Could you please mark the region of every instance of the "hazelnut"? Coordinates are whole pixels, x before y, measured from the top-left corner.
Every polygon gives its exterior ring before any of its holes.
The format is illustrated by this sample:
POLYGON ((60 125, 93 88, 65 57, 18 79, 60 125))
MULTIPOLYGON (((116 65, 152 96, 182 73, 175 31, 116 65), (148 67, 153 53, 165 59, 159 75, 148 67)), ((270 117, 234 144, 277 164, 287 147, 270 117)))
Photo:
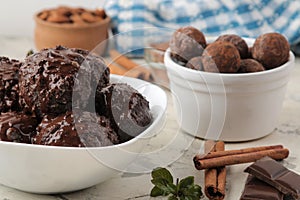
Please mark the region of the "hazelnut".
POLYGON ((241 58, 244 59, 244 58, 248 58, 249 53, 248 52, 248 46, 244 39, 243 40, 240 36, 233 34, 226 34, 218 37, 216 41, 220 41, 229 42, 233 44, 238 50, 241 58))
POLYGON ((203 33, 197 29, 191 26, 186 26, 188 27, 183 27, 176 30, 173 34, 170 41, 169 45, 172 53, 171 55, 174 59, 185 63, 192 58, 197 56, 201 56, 203 50, 206 46, 206 41, 205 37, 203 33))
POLYGON ((195 57, 189 60, 187 64, 186 63, 186 67, 192 69, 196 70, 203 71, 202 58, 201 56, 196 56, 198 57, 195 57))
POLYGON ((204 71, 211 72, 230 73, 234 73, 238 71, 240 66, 240 56, 239 52, 236 47, 232 44, 228 42, 218 41, 216 41, 208 46, 204 51, 202 57, 202 62, 204 71))
POLYGON ((257 61, 253 59, 242 59, 240 64, 240 68, 238 72, 241 73, 247 73, 263 71, 265 70, 262 64, 257 61))
POLYGON ((289 55, 290 47, 288 42, 284 36, 278 33, 268 33, 261 35, 256 39, 252 49, 252 57, 261 63, 266 69, 270 69, 275 68, 287 62, 289 58, 289 55))

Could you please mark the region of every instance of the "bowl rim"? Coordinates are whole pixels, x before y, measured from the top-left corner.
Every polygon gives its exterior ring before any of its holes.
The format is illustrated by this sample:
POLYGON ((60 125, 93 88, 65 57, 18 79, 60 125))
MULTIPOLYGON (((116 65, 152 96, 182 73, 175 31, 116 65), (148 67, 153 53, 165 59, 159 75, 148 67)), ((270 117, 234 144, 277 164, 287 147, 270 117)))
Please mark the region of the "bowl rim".
MULTIPOLYGON (((171 52, 170 48, 168 48, 165 53, 164 57, 165 65, 167 69, 173 70, 172 68, 176 68, 174 70, 188 73, 192 73, 196 75, 198 74, 203 76, 210 77, 212 78, 222 76, 220 77, 229 78, 241 78, 257 76, 264 76, 273 73, 279 72, 285 70, 285 68, 289 67, 293 64, 295 60, 295 56, 291 50, 289 52, 289 60, 285 63, 275 68, 266 70, 265 71, 244 73, 216 73, 201 71, 196 70, 188 68, 179 64, 172 60, 171 55, 170 57, 171 52), (166 63, 170 63, 174 66, 170 66, 166 63)), ((255 38, 252 38, 242 37, 246 42, 248 44, 255 41, 255 38)), ((205 38, 207 39, 215 39, 218 37, 210 36, 205 38)))
POLYGON ((163 89, 156 85, 145 81, 143 80, 129 77, 111 74, 109 78, 124 79, 137 81, 141 84, 150 85, 148 86, 154 87, 159 90, 162 91, 163 96, 160 96, 160 98, 165 100, 164 106, 162 112, 158 113, 157 117, 153 120, 151 124, 141 133, 137 136, 133 138, 128 141, 118 144, 108 146, 98 147, 77 147, 57 146, 53 146, 34 144, 21 143, 13 142, 1 141, 0 139, 0 145, 4 145, 13 146, 18 147, 16 146, 30 148, 45 149, 64 150, 79 151, 100 150, 107 150, 115 148, 120 148, 126 146, 128 146, 134 143, 138 140, 141 139, 148 133, 149 129, 156 127, 159 122, 163 117, 166 112, 167 108, 167 96, 163 89))
POLYGON ((111 19, 107 14, 106 16, 103 20, 91 23, 80 24, 74 23, 59 23, 49 22, 42 19, 37 16, 43 11, 39 11, 34 15, 34 19, 37 25, 38 24, 39 24, 55 28, 64 28, 77 29, 88 28, 97 27, 105 24, 109 24, 111 20, 111 19))

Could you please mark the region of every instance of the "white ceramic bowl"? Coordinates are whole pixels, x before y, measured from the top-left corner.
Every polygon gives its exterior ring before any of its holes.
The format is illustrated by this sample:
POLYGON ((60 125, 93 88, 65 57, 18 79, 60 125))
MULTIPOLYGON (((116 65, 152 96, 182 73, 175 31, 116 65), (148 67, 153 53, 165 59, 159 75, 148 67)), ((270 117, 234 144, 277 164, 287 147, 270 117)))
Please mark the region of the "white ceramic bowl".
MULTIPOLYGON (((277 68, 261 72, 237 74, 211 73, 193 70, 179 65, 172 60, 170 56, 170 49, 165 54, 164 60, 170 82, 170 86, 177 115, 177 119, 180 126, 186 132, 199 137, 207 139, 218 139, 226 141, 247 141, 263 137, 272 132, 276 126, 279 115, 281 110, 290 73, 294 65, 294 55, 290 51, 290 57, 288 62, 277 68)), ((247 44, 251 47, 255 39, 246 39, 247 44)))
POLYGON ((0 141, 0 158, 1 162, 0 169, 0 183, 4 185, 24 191, 36 193, 55 193, 68 192, 83 189, 94 185, 104 181, 121 172, 126 170, 127 166, 133 162, 138 154, 153 135, 157 134, 163 124, 167 104, 167 100, 165 92, 157 86, 141 80, 113 75, 111 75, 111 82, 125 82, 135 88, 144 95, 150 104, 150 108, 154 118, 153 122, 146 130, 136 137, 129 141, 118 145, 95 148, 83 148, 59 147, 13 143, 0 141))

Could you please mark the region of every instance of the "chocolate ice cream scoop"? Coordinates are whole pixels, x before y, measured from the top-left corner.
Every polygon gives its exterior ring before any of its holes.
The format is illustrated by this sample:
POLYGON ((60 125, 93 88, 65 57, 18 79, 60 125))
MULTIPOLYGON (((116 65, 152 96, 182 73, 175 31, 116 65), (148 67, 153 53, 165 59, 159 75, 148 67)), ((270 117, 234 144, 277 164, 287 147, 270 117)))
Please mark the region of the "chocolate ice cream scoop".
POLYGON ((239 52, 236 47, 232 44, 228 42, 217 41, 212 43, 207 47, 203 53, 202 58, 202 62, 204 70, 205 71, 218 73, 216 72, 225 73, 234 73, 238 71, 240 66, 240 56, 239 52))
POLYGON ((96 147, 107 146, 119 143, 119 140, 117 135, 111 128, 108 120, 106 120, 102 117, 97 116, 96 113, 84 112, 77 116, 76 114, 74 118, 73 112, 67 112, 67 113, 54 118, 47 116, 44 117, 41 123, 38 127, 38 131, 36 136, 33 141, 35 144, 55 146, 82 147, 96 147), (103 126, 104 120, 107 125, 103 126))
POLYGON ((27 115, 23 113, 13 112, 8 112, 6 113, 2 113, 0 116, 0 140, 5 141, 13 142, 26 143, 31 143, 31 139, 36 133, 36 128, 38 125, 38 120, 33 116, 27 115))
POLYGON ((171 38, 169 45, 171 50, 171 54, 174 59, 185 63, 192 58, 197 56, 201 56, 203 50, 206 46, 206 41, 205 37, 203 33, 197 29, 191 26, 187 26, 178 29, 174 32, 171 38))
POLYGON ((216 41, 220 41, 229 42, 233 44, 238 50, 241 58, 244 59, 248 57, 249 55, 248 51, 249 49, 247 44, 244 39, 243 40, 240 36, 233 34, 224 34, 226 35, 222 35, 217 38, 216 41))
POLYGON ((253 59, 242 59, 240 63, 240 68, 238 72, 241 73, 247 73, 263 71, 265 70, 261 63, 260 63, 257 61, 253 59))
POLYGON ((289 60, 289 55, 290 47, 288 42, 284 36, 278 33, 268 33, 261 35, 257 38, 256 39, 252 48, 252 57, 256 60, 260 62, 267 69, 272 69, 277 67, 285 63, 289 60))
POLYGON ((37 116, 41 118, 45 115, 57 116, 71 110, 73 104, 74 108, 79 108, 83 110, 87 110, 94 109, 89 107, 94 100, 94 94, 97 87, 101 88, 106 86, 109 82, 109 69, 104 63, 102 58, 92 54, 85 50, 77 49, 70 49, 62 46, 58 46, 55 48, 44 49, 27 57, 20 70, 20 96, 22 97, 27 110, 34 112, 37 116))
POLYGON ((107 116, 110 120, 114 129, 118 134, 120 138, 121 142, 125 142, 139 134, 148 127, 152 120, 152 116, 150 112, 149 103, 139 92, 130 86, 126 84, 122 83, 116 83, 112 84, 101 90, 97 90, 96 95, 96 111, 101 115, 107 116))
POLYGON ((0 57, 0 113, 4 112, 13 111, 20 111, 21 109, 20 105, 19 104, 19 88, 18 84, 19 80, 19 70, 22 63, 17 60, 10 60, 9 58, 5 57, 0 57))

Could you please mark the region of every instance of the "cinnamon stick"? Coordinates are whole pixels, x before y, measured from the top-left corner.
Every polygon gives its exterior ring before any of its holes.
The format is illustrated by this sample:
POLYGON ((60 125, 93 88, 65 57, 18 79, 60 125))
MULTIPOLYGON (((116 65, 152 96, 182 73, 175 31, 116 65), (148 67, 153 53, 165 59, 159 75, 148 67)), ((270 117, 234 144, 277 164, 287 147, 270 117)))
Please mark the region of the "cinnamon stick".
POLYGON ((119 64, 125 68, 129 70, 133 69, 137 67, 139 67, 139 65, 128 58, 117 51, 118 50, 113 49, 109 51, 109 53, 113 61, 119 64))
POLYGON ((256 152, 262 151, 265 150, 279 149, 283 149, 283 146, 281 145, 274 145, 270 146, 265 146, 255 147, 247 148, 236 150, 230 150, 214 152, 211 152, 207 154, 202 154, 196 155, 197 160, 198 159, 202 159, 213 158, 225 156, 241 154, 256 152))
MULTIPOLYGON (((225 192, 226 174, 226 168, 224 167, 221 167, 217 168, 205 169, 205 193, 207 197, 211 200, 223 200, 225 196, 225 192)), ((206 153, 223 151, 225 150, 225 146, 224 142, 219 141, 216 143, 213 142, 213 149, 212 146, 212 140, 211 142, 210 140, 205 142, 205 149, 206 153)))
POLYGON ((223 152, 224 156, 220 156, 220 153, 216 152, 213 152, 204 157, 202 156, 195 156, 193 160, 194 160, 194 164, 196 168, 196 169, 200 170, 203 169, 212 168, 230 165, 245 163, 254 162, 266 156, 268 156, 276 160, 281 160, 287 158, 289 154, 289 150, 281 146, 281 149, 277 146, 273 146, 270 150, 267 146, 267 150, 263 150, 257 151, 257 148, 249 148, 247 150, 245 154, 245 149, 230 151, 235 153, 231 154, 225 151, 223 152), (212 155, 216 154, 217 156, 215 157, 212 155), (250 149, 254 150, 250 152, 250 149))
POLYGON ((146 68, 141 66, 130 59, 124 55, 120 54, 117 50, 112 49, 109 53, 113 61, 118 64, 129 71, 126 71, 130 74, 126 74, 131 77, 138 78, 148 81, 153 81, 154 79, 152 75, 150 70, 146 69, 146 68))
POLYGON ((121 66, 106 62, 106 65, 110 68, 110 72, 113 74, 120 75, 129 76, 127 77, 137 78, 148 81, 153 81, 152 75, 148 73, 144 73, 143 71, 140 71, 140 68, 136 69, 129 70, 121 66))

